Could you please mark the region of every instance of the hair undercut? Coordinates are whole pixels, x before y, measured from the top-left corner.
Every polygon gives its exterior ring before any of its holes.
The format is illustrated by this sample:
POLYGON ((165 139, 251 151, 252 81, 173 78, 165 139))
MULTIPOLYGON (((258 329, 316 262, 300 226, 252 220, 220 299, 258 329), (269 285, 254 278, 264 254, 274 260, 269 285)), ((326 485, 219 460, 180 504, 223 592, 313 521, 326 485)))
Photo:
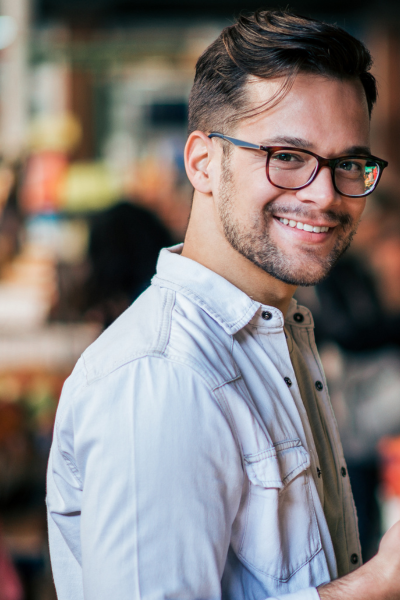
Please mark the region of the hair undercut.
POLYGON ((370 115, 377 96, 377 87, 375 78, 370 72, 372 61, 370 53, 364 44, 339 27, 285 11, 269 10, 261 10, 249 15, 241 15, 235 24, 224 29, 219 36, 205 51, 197 62, 195 77, 189 100, 189 133, 197 129, 206 132, 217 131, 229 133, 238 121, 272 107, 279 102, 290 89, 296 76, 300 72, 341 79, 358 79, 363 85, 370 115), (250 77, 266 79, 283 78, 283 86, 261 106, 255 109, 247 106, 247 83, 250 77))

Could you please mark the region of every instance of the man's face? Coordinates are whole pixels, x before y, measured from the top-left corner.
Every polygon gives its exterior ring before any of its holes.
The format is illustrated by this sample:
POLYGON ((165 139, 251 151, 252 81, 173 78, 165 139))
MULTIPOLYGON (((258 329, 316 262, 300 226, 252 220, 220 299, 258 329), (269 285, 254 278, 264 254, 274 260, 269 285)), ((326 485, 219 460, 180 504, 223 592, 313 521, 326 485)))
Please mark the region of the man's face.
MULTIPOLYGON (((275 188, 266 178, 266 152, 231 147, 227 155, 221 155, 218 192, 214 195, 224 235, 234 248, 252 262, 276 278, 292 285, 312 285, 321 280, 348 246, 355 232, 365 204, 365 199, 343 197, 333 187, 330 168, 323 168, 311 185, 301 190, 291 191, 275 188), (316 233, 297 228, 297 223, 330 229, 326 232, 316 233), (283 224, 282 219, 288 220, 291 224, 283 224)), ((297 77, 289 94, 275 107, 249 120, 243 120, 231 135, 241 140, 263 145, 300 146, 328 159, 369 150, 369 118, 367 105, 361 83, 352 81, 343 81, 305 74, 297 77)), ((257 107, 267 101, 280 83, 255 80, 249 84, 249 100, 257 107)))

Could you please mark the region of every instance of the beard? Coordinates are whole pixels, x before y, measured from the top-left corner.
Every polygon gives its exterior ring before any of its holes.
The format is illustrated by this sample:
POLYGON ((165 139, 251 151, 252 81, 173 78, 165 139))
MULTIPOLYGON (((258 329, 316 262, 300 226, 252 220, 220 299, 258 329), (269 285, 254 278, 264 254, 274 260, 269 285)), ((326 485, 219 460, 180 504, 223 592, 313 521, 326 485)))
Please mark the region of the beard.
POLYGON ((253 225, 249 228, 244 228, 242 223, 235 219, 234 212, 235 187, 232 173, 229 168, 229 155, 223 156, 221 178, 219 190, 219 201, 218 210, 226 239, 234 249, 254 264, 273 277, 287 284, 299 286, 312 286, 325 279, 334 265, 350 245, 358 225, 349 214, 330 211, 318 212, 307 210, 300 206, 294 208, 277 200, 271 202, 264 207, 262 214, 257 216, 253 221, 253 225), (336 242, 328 255, 322 256, 317 248, 305 245, 297 252, 289 247, 288 251, 278 246, 271 237, 270 230, 273 225, 274 214, 284 215, 288 214, 302 222, 307 222, 316 218, 323 218, 324 222, 335 224, 336 242))

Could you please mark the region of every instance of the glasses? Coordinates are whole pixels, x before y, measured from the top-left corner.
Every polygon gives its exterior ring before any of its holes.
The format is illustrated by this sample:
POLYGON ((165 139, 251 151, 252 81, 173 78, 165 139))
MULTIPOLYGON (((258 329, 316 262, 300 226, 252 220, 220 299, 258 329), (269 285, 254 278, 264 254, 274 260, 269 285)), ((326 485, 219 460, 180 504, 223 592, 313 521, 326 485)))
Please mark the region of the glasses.
POLYGON ((276 187, 289 190, 297 190, 302 189, 311 184, 323 167, 330 167, 334 189, 341 195, 354 198, 363 197, 374 191, 381 177, 383 171, 388 165, 387 161, 372 156, 352 155, 339 157, 331 159, 327 159, 307 150, 283 146, 262 146, 239 140, 219 133, 214 132, 208 135, 209 138, 217 137, 227 141, 240 148, 260 150, 267 152, 266 163, 266 173, 268 181, 276 187))

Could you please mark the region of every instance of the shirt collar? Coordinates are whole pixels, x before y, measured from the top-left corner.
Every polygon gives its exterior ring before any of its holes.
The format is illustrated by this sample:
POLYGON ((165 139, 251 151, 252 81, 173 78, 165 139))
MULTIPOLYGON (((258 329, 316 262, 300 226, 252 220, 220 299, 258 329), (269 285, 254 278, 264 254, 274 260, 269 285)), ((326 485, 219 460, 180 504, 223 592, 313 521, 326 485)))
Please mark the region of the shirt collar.
MULTIPOLYGON (((181 255, 183 243, 172 247, 163 249, 160 254, 157 264, 157 273, 152 280, 154 284, 174 289, 189 298, 200 307, 222 327, 226 333, 233 335, 249 323, 259 310, 270 309, 279 316, 283 327, 283 315, 277 308, 265 306, 253 300, 242 291, 222 277, 199 263, 181 255)), ((301 311, 305 318, 308 325, 312 318, 308 310, 298 306, 296 301, 292 300, 288 313, 291 317, 296 311, 301 311)))

